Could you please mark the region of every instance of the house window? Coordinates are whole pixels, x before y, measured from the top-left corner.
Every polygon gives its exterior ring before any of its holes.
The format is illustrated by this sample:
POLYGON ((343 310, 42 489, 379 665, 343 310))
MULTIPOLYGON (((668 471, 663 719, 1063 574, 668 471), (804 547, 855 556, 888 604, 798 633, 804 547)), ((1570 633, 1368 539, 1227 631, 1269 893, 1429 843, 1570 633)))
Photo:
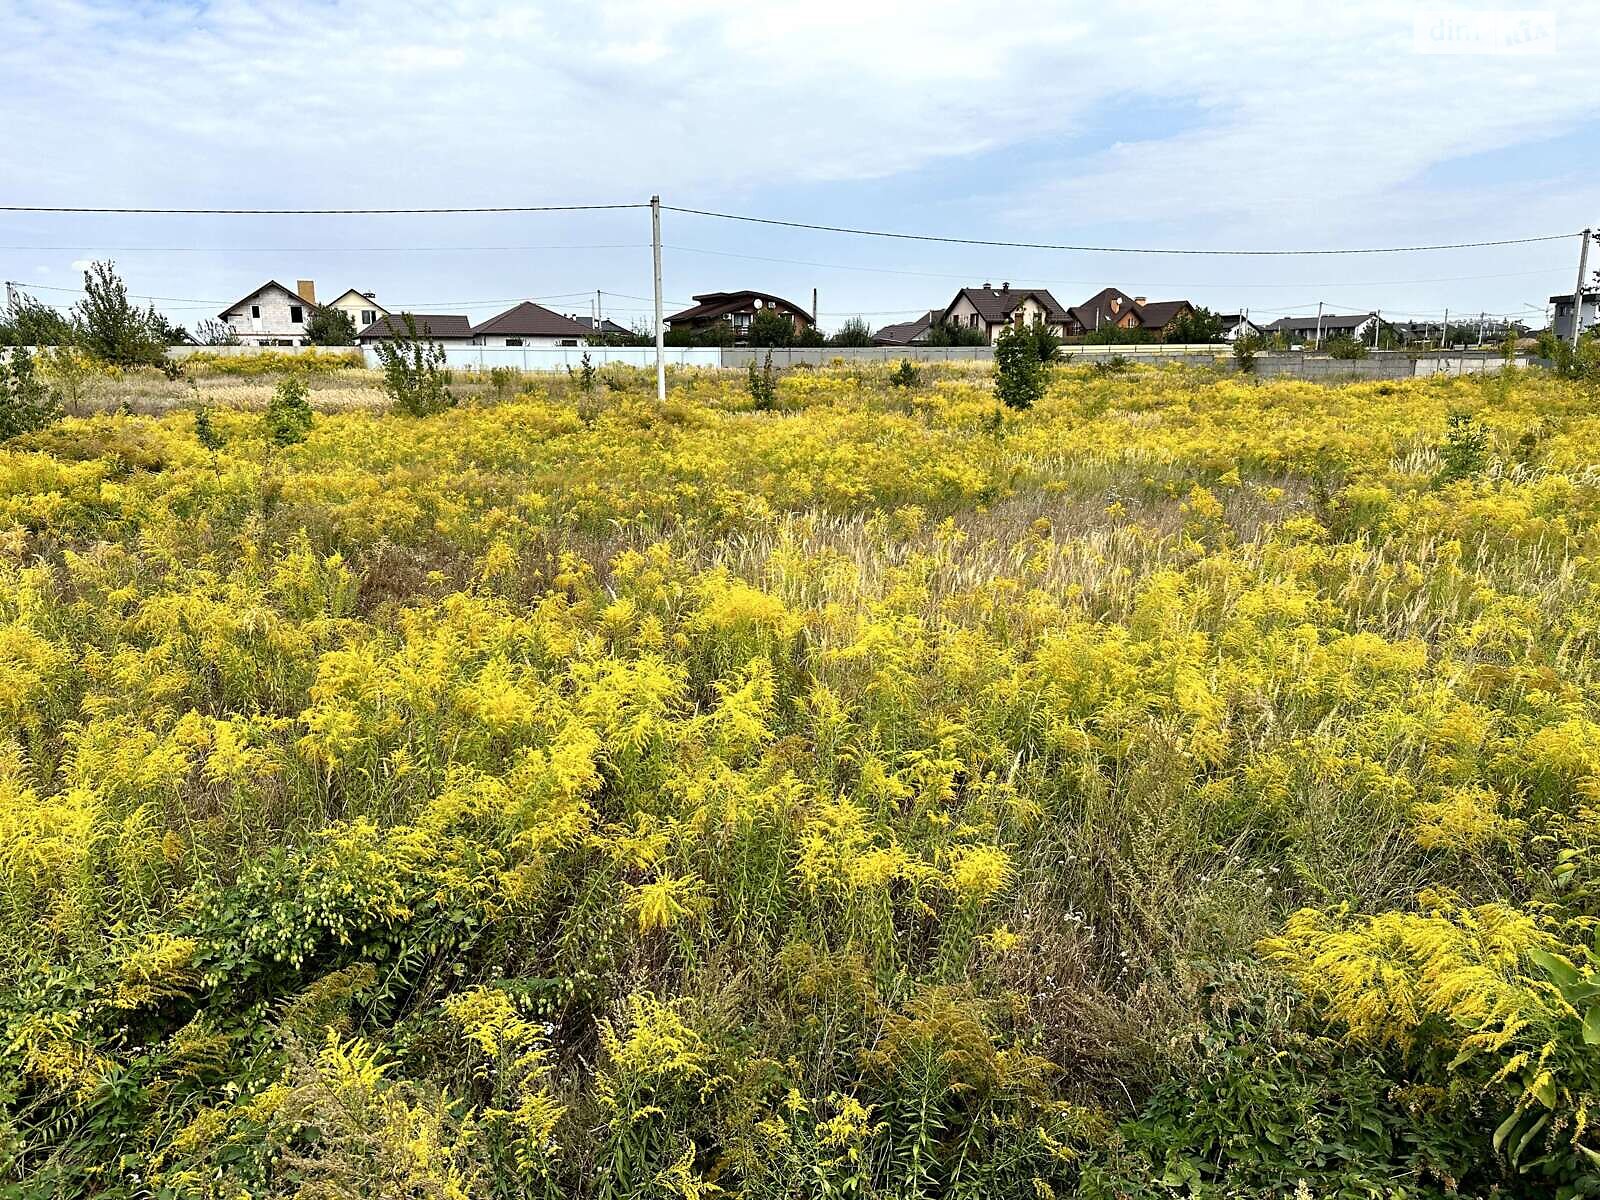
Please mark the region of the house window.
POLYGON ((361 310, 361 321, 364 327, 375 323, 376 319, 376 314, 375 310, 361 310))
POLYGON ((261 315, 261 310, 259 305, 252 305, 251 307, 250 314, 252 319, 259 319, 261 315))
POLYGON ((562 339, 559 344, 565 347, 575 347, 579 344, 576 339, 562 339))
POLYGON ((521 347, 523 344, 523 339, 520 337, 507 337, 504 344, 508 347, 521 347))
POLYGON ((289 311, 291 323, 303 323, 303 306, 291 305, 289 311))

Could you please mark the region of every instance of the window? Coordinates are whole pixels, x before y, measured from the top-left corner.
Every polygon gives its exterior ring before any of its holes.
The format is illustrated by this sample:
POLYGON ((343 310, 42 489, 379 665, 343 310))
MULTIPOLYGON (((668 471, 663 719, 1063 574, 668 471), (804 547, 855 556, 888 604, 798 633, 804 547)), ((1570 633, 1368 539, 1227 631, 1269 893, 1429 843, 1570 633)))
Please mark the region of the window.
POLYGON ((252 305, 251 307, 250 314, 252 319, 259 319, 261 315, 261 310, 259 305, 252 305))
POLYGON ((579 344, 576 339, 562 339, 559 344, 565 347, 575 347, 579 344))
POLYGON ((969 328, 977 329, 979 322, 979 315, 975 312, 969 315, 969 328))
POLYGON ((523 339, 520 337, 507 337, 504 344, 508 347, 521 347, 523 344, 523 339))
POLYGON ((376 320, 376 314, 375 310, 361 310, 360 317, 363 327, 373 324, 376 320))
POLYGON ((291 305, 289 311, 291 323, 303 323, 303 306, 291 305))

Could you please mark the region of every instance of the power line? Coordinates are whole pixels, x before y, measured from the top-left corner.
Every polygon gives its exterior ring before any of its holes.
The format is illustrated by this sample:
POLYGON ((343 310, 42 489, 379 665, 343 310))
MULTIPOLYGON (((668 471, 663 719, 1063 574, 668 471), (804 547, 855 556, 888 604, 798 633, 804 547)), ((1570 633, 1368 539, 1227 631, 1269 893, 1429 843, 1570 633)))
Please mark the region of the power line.
POLYGON ((874 230, 726 213, 662 204, 664 210, 716 219, 790 228, 890 239, 1008 248, 1078 252, 1204 256, 1318 256, 1399 253, 1469 249, 1515 245, 1561 240, 1577 236, 1577 232, 1479 241, 1390 247, 1245 250, 1106 246, 996 240, 874 230))
POLYGON ((90 214, 182 215, 425 215, 626 210, 648 208, 650 204, 635 202, 608 204, 423 207, 419 208, 342 208, 275 209, 261 208, 174 208, 24 205, 0 205, 0 211, 36 213, 90 214))

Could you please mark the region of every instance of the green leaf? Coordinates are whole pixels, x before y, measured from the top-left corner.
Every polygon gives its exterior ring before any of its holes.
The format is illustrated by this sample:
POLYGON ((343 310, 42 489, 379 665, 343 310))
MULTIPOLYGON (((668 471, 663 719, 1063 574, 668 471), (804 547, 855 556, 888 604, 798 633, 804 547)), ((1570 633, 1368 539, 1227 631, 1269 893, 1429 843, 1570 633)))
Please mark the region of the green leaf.
POLYGON ((1498 1152, 1506 1138, 1521 1118, 1523 1114, 1522 1110, 1518 1108, 1513 1110, 1511 1114, 1504 1119, 1494 1132, 1492 1139, 1493 1149, 1498 1152))
POLYGON ((1600 1005, 1594 1005, 1587 1010, 1584 1016, 1582 1026, 1583 1041, 1588 1045, 1600 1044, 1600 1005))
POLYGON ((1563 956, 1540 949, 1532 949, 1527 952, 1527 958, 1545 971, 1559 987, 1575 986, 1582 983, 1582 977, 1572 962, 1563 956))

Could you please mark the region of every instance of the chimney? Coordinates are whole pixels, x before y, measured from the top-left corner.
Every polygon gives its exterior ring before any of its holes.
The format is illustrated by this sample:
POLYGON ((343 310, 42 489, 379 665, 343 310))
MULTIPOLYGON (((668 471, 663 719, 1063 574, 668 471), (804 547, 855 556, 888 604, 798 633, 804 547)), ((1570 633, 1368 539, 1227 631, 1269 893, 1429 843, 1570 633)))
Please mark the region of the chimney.
POLYGON ((316 306, 315 283, 311 280, 297 280, 296 291, 300 298, 310 305, 316 306))
POLYGON ((1001 288, 1002 293, 1009 292, 1009 282, 1007 281, 1002 283, 1001 288))
POLYGON ((983 290, 992 290, 992 285, 989 281, 985 281, 983 285, 983 290))
POLYGON ((1133 298, 1136 305, 1142 305, 1146 303, 1146 296, 1137 296, 1133 298))
POLYGON ((1117 314, 1120 310, 1121 299, 1117 296, 1112 296, 1109 300, 1109 306, 1113 315, 1117 314))

